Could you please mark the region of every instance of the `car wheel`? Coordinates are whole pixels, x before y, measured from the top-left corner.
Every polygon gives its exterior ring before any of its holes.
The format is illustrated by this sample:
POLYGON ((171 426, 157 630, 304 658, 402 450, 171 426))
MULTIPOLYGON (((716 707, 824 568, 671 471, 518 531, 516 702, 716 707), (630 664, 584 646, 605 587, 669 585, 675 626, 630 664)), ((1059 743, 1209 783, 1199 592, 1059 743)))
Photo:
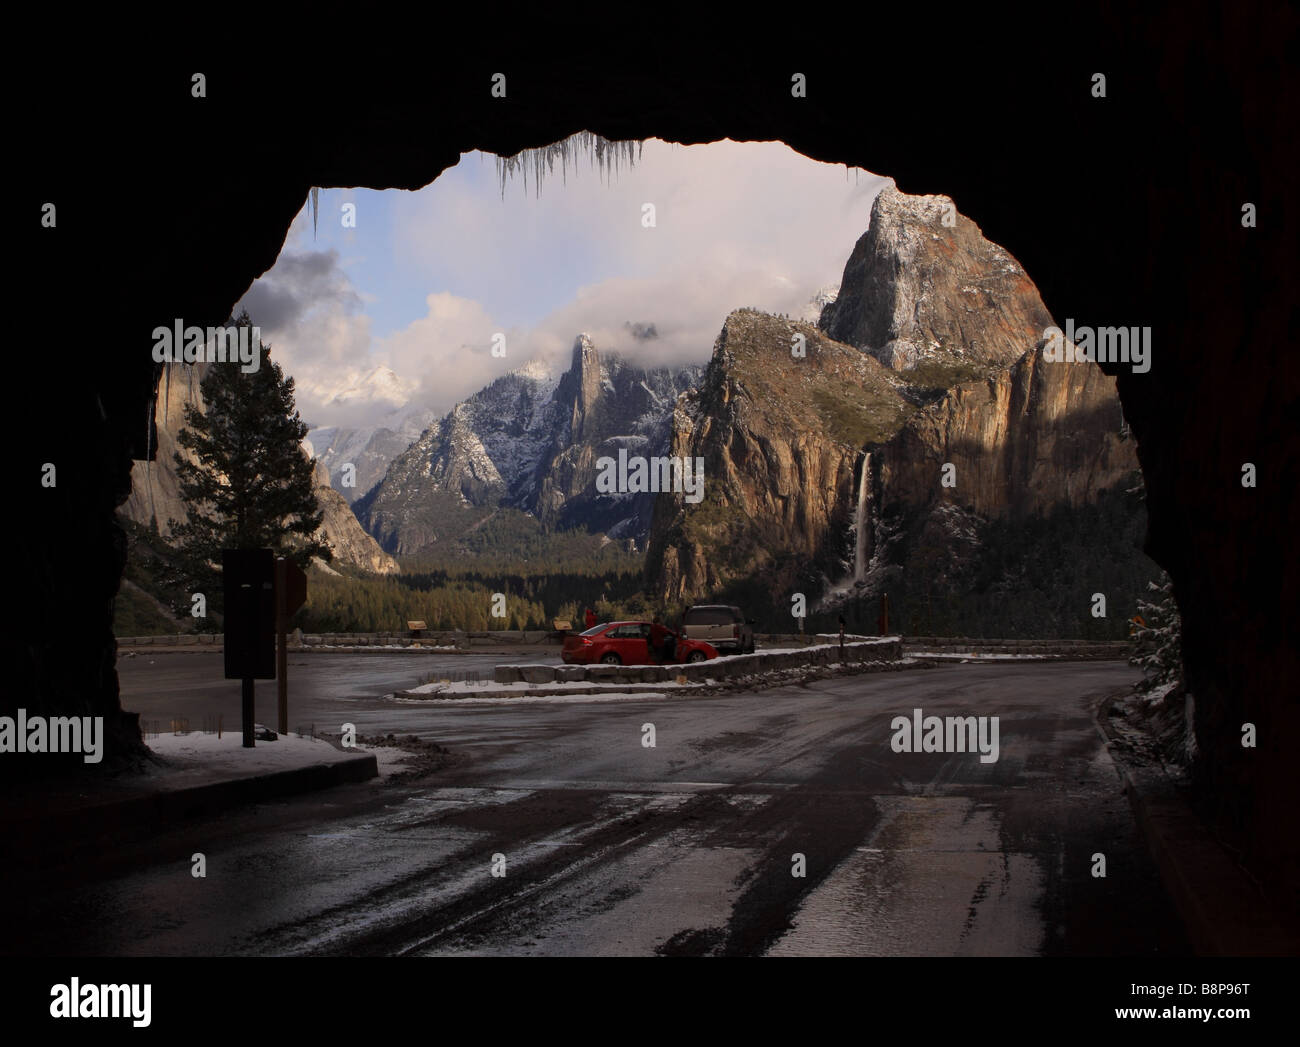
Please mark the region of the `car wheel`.
POLYGON ((696 663, 705 661, 707 659, 707 655, 702 651, 697 650, 691 652, 687 660, 691 663, 696 663))
POLYGON ((612 665, 617 665, 621 664, 621 659, 618 654, 611 652, 602 656, 601 661, 603 664, 612 665))

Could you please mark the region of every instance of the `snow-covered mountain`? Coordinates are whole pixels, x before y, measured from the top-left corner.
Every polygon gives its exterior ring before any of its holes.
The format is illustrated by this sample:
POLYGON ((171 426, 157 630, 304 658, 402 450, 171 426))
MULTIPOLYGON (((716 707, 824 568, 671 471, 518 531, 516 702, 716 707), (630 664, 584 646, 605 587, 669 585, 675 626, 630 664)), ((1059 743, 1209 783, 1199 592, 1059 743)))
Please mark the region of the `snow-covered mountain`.
POLYGON ((576 339, 570 369, 558 375, 537 362, 515 369, 456 406, 393 461, 382 481, 355 508, 366 527, 390 553, 409 554, 458 537, 484 517, 464 510, 503 507, 519 509, 535 517, 542 528, 579 528, 640 540, 649 528, 652 495, 601 495, 595 491, 596 459, 621 447, 637 447, 646 455, 663 454, 668 443, 671 414, 678 395, 699 381, 702 367, 648 370, 635 367, 614 354, 599 352, 585 334, 576 339))
POLYGON ((823 310, 837 299, 840 285, 832 284, 821 288, 814 294, 795 318, 815 325, 819 323, 823 310))
POLYGON ((317 457, 328 468, 331 486, 352 505, 382 479, 391 461, 405 451, 436 418, 436 414, 429 409, 411 405, 392 412, 377 425, 362 427, 317 427, 309 431, 308 438, 317 457), (348 464, 354 466, 355 486, 345 486, 348 464))
POLYGON ((379 365, 367 371, 351 369, 340 378, 314 382, 303 380, 299 387, 300 394, 308 394, 311 401, 328 410, 352 409, 347 413, 365 412, 376 413, 397 411, 408 403, 418 383, 402 378, 386 365, 379 365))

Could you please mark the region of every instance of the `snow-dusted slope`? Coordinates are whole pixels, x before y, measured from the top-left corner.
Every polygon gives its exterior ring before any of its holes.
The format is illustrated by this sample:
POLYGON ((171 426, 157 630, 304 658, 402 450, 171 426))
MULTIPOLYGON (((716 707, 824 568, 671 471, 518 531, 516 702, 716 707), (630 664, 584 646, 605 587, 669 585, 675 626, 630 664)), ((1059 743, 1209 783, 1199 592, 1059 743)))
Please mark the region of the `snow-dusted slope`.
POLYGON ((312 429, 308 434, 318 458, 329 470, 331 485, 350 503, 354 503, 381 480, 391 461, 407 449, 435 419, 435 414, 427 409, 411 406, 392 413, 380 425, 359 428, 321 427, 312 429), (347 464, 354 465, 356 486, 344 486, 347 464))
POLYGON ((457 508, 511 507, 533 514, 543 527, 584 527, 634 539, 643 536, 650 522, 646 507, 600 496, 594 491, 595 461, 611 447, 636 445, 651 448, 646 454, 660 453, 667 447, 669 418, 678 395, 697 381, 703 369, 645 370, 598 351, 584 334, 576 339, 571 368, 560 376, 533 362, 507 374, 452 409, 393 461, 382 481, 357 509, 368 530, 391 552, 410 554, 456 536, 481 516, 458 514, 457 508))

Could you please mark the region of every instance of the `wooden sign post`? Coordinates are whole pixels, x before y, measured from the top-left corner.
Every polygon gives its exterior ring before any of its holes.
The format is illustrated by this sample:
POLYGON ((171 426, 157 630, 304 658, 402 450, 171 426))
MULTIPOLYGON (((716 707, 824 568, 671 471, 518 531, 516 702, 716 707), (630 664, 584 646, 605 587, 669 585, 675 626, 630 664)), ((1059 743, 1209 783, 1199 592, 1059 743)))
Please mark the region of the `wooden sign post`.
POLYGON ((275 565, 276 621, 278 713, 278 734, 288 734, 287 664, 287 627, 289 618, 304 604, 306 597, 306 575, 294 562, 285 558, 278 558, 275 565))

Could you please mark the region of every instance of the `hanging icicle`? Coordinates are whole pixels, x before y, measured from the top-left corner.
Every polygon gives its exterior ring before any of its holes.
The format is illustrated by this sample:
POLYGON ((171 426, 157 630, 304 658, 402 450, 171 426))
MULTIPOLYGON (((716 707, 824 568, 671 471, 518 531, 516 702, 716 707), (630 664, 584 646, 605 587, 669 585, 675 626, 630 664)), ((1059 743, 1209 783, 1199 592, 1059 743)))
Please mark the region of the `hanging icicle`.
POLYGON ((529 168, 532 169, 535 196, 540 197, 540 185, 547 174, 553 174, 556 161, 560 162, 563 180, 567 185, 567 167, 571 154, 575 160, 584 153, 589 157, 592 167, 611 180, 624 162, 630 167, 641 160, 643 140, 610 140, 586 130, 544 147, 525 149, 510 157, 496 156, 496 166, 502 199, 508 181, 517 174, 522 178, 526 192, 529 168))
POLYGON ((313 234, 315 239, 317 234, 317 230, 319 214, 319 187, 312 187, 310 197, 310 210, 312 211, 313 223, 313 234))

